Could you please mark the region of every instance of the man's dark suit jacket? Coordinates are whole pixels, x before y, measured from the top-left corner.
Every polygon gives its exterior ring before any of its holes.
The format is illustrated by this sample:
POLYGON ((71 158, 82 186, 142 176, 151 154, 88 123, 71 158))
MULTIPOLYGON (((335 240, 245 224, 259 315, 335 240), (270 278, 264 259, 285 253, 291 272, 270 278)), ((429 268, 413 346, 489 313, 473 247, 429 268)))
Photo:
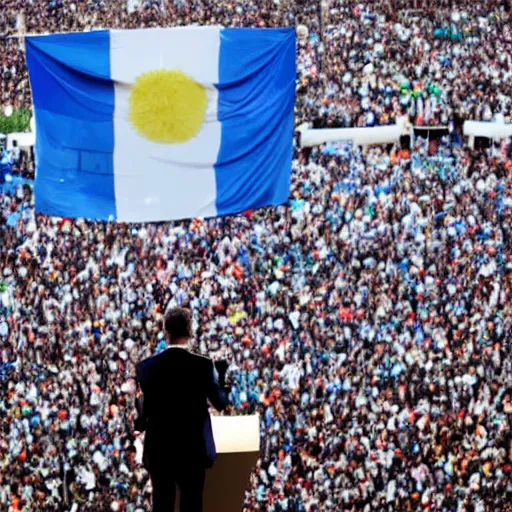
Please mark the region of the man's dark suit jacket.
POLYGON ((216 458, 216 451, 208 408, 208 401, 219 411, 224 409, 228 403, 227 393, 219 379, 218 373, 212 360, 192 353, 184 348, 172 347, 139 363, 136 369, 138 382, 143 392, 143 400, 138 403, 139 415, 134 428, 139 431, 146 431, 143 460, 147 469, 157 468, 170 463, 204 464, 204 467, 211 467, 216 458))

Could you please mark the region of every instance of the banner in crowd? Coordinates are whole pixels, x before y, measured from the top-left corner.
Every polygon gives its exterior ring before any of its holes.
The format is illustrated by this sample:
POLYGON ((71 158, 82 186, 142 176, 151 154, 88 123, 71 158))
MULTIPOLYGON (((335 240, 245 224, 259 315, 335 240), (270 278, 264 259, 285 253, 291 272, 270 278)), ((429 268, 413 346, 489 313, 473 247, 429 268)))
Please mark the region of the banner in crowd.
POLYGON ((295 89, 295 33, 293 29, 223 29, 219 27, 183 27, 167 29, 100 31, 28 37, 26 42, 28 67, 32 86, 37 131, 36 146, 37 175, 35 185, 36 210, 41 213, 65 217, 134 222, 146 222, 232 214, 259 207, 284 203, 288 200, 292 157, 295 89))

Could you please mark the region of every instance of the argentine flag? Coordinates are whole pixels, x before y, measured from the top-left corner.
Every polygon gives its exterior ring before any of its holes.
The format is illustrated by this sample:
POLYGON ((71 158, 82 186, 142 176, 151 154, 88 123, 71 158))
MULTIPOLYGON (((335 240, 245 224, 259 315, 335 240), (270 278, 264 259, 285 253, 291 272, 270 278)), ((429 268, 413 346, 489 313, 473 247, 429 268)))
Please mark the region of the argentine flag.
POLYGON ((232 214, 259 207, 286 203, 289 195, 293 138, 295 87, 295 34, 293 29, 225 29, 217 27, 182 27, 138 30, 112 30, 27 37, 26 48, 36 121, 36 170, 35 193, 37 211, 54 216, 130 222, 148 222, 232 214))

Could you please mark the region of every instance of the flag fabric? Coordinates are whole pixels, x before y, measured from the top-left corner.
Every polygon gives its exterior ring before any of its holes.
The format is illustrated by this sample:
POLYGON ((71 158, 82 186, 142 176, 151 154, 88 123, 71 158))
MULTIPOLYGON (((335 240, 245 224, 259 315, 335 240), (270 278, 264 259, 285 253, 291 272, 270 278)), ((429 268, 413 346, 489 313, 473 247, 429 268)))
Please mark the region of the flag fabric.
POLYGON ((283 204, 288 201, 292 160, 295 89, 295 33, 293 29, 225 29, 217 27, 182 27, 174 28, 130 30, 112 30, 27 37, 26 48, 36 121, 36 165, 35 198, 37 212, 61 217, 130 222, 148 222, 232 214, 263 206, 283 204))

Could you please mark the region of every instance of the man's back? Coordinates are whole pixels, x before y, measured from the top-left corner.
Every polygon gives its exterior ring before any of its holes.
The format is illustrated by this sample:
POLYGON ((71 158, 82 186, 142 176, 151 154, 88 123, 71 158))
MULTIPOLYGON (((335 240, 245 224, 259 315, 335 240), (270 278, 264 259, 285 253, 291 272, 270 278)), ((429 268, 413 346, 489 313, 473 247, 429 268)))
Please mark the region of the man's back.
POLYGON ((220 391, 215 379, 215 371, 213 363, 210 359, 194 354, 183 348, 172 347, 157 355, 142 361, 137 368, 137 376, 144 395, 143 413, 147 423, 146 428, 145 456, 151 461, 172 458, 177 461, 185 457, 189 460, 204 459, 211 447, 208 443, 213 443, 208 410, 208 400, 219 410, 226 406, 228 400, 220 391))

